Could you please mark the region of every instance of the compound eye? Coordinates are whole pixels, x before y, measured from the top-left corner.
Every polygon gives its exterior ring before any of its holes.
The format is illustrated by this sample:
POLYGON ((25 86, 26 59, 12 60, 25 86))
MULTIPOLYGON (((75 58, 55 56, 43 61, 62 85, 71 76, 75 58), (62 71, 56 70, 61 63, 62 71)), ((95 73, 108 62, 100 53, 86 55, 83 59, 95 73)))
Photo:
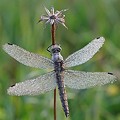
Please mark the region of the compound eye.
POLYGON ((61 50, 62 49, 58 48, 57 51, 60 52, 61 50))
POLYGON ((60 52, 60 50, 58 49, 55 51, 60 52))
POLYGON ((56 53, 57 50, 56 49, 52 49, 52 53, 56 53))

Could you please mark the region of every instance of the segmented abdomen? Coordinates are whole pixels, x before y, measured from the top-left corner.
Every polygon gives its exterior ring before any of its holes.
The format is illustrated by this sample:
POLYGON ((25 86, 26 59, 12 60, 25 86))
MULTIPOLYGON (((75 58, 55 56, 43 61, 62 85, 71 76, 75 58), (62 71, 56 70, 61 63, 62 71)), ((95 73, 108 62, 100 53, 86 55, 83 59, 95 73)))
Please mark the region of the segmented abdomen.
POLYGON ((67 96, 64 84, 63 78, 63 74, 62 73, 64 72, 59 73, 61 74, 57 73, 56 72, 57 83, 59 92, 60 98, 62 105, 63 108, 66 116, 67 118, 69 116, 69 112, 68 103, 67 96))

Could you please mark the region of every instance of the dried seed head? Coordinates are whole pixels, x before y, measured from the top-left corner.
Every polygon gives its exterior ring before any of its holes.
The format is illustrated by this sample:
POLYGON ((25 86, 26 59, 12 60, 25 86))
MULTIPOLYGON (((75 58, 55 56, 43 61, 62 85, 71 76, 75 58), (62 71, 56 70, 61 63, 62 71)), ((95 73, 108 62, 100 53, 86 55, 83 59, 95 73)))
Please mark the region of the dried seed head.
POLYGON ((67 28, 65 24, 65 18, 64 20, 65 15, 63 15, 63 12, 67 11, 69 9, 66 9, 59 11, 58 10, 55 12, 53 7, 52 6, 50 11, 45 7, 44 7, 47 14, 48 15, 43 15, 41 16, 39 21, 37 22, 45 21, 46 24, 49 23, 52 25, 52 24, 56 24, 60 23, 61 24, 66 28, 67 28))

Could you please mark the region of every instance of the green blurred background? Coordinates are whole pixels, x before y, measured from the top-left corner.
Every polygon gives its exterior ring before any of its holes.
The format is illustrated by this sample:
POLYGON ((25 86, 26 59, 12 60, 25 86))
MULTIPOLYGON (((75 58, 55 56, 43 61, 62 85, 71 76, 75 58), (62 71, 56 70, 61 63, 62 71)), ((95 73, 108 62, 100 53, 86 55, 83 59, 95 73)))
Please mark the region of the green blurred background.
MULTIPOLYGON (((18 82, 43 74, 48 71, 27 67, 19 63, 8 55, 2 50, 2 45, 7 42, 16 44, 24 48, 29 51, 43 55, 50 58, 51 57, 45 49, 51 44, 50 25, 46 26, 42 23, 37 24, 39 19, 42 14, 46 14, 43 5, 44 5, 49 9, 53 6, 58 10, 64 9, 68 8, 69 10, 65 12, 66 18, 66 24, 69 29, 65 29, 62 25, 58 25, 58 28, 56 34, 56 39, 58 43, 60 43, 63 49, 61 54, 66 58, 70 54, 81 48, 87 44, 96 37, 100 36, 104 36, 106 40, 104 45, 100 51, 90 60, 86 63, 77 67, 71 69, 96 72, 94 71, 113 71, 119 74, 120 60, 120 0, 67 0, 4 0, 0 0, 0 120, 53 120, 53 91, 47 93, 42 95, 36 96, 29 96, 17 97, 9 96, 6 92, 7 88, 12 84, 18 82)), ((120 120, 120 94, 119 79, 116 83, 110 84, 100 87, 95 87, 90 89, 84 90, 77 90, 67 89, 69 105, 70 109, 70 118, 67 118, 67 120, 120 120)), ((57 95, 57 120, 64 120, 66 119, 62 109, 61 104, 59 99, 59 95, 57 95)))

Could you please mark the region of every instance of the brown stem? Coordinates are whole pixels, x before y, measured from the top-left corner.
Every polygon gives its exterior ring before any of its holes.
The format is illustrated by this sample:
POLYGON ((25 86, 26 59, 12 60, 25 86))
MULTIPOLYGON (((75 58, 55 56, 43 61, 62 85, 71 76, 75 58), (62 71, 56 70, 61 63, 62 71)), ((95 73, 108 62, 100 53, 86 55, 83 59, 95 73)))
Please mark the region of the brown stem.
POLYGON ((55 28, 56 30, 55 25, 53 22, 51 31, 52 39, 52 45, 55 45, 55 28))
MULTIPOLYGON (((55 25, 53 22, 51 30, 52 43, 52 45, 55 45, 55 28, 56 30, 55 25)), ((54 89, 54 120, 56 120, 56 89, 54 89)))
POLYGON ((56 89, 54 89, 54 120, 56 120, 56 89))

